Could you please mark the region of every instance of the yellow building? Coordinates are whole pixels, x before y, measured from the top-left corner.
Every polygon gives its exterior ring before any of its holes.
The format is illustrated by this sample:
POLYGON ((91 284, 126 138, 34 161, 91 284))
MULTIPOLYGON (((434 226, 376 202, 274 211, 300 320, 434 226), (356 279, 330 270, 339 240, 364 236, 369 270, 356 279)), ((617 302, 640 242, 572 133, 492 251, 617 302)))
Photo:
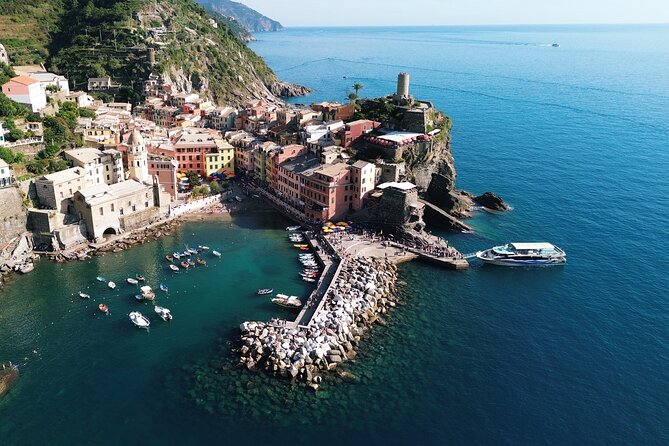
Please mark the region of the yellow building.
POLYGON ((224 140, 216 138, 217 152, 205 154, 206 172, 208 177, 209 176, 215 173, 224 173, 228 176, 234 176, 234 147, 224 140))

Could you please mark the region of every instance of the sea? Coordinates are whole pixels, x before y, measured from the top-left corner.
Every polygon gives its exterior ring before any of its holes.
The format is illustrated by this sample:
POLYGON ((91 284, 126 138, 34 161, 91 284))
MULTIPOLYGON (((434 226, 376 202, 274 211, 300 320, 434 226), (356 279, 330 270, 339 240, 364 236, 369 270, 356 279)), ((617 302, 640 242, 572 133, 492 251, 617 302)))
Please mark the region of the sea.
POLYGON ((359 96, 376 97, 394 92, 398 72, 410 72, 412 96, 431 101, 453 119, 452 142, 460 188, 476 194, 494 190, 514 208, 501 214, 478 212, 469 222, 476 230, 471 234, 439 233, 464 253, 512 241, 549 241, 565 249, 569 262, 563 267, 519 269, 484 266, 474 262, 467 272, 448 271, 415 262, 400 267, 400 305, 362 341, 355 363, 345 367, 358 378, 355 383, 329 381, 317 392, 237 369, 231 349, 240 322, 293 316, 254 293, 260 287, 304 296, 310 289, 297 277, 298 263, 285 235, 288 222, 271 210, 257 210, 228 221, 187 222, 175 235, 120 253, 68 265, 41 260, 33 273, 15 279, 0 291, 0 361, 19 363, 22 376, 0 403, 0 445, 140 444, 290 444, 669 445, 669 49, 668 25, 624 26, 615 25, 382 28, 293 28, 277 33, 260 33, 250 47, 264 57, 280 78, 315 88, 312 95, 292 102, 345 101, 355 82, 363 85, 359 96), (202 243, 223 252, 220 260, 208 255, 208 267, 174 274, 167 269, 164 254, 202 243), (158 303, 171 309, 175 320, 163 324, 146 304, 137 303, 125 277, 140 273, 155 288, 165 282, 170 292, 158 294, 158 303), (153 320, 149 333, 133 328, 126 314, 139 309, 153 320), (114 292, 95 280, 98 275, 119 283, 114 292), (109 317, 96 310, 101 301, 111 307, 109 317), (78 298, 79 290, 91 294, 90 301, 78 298))

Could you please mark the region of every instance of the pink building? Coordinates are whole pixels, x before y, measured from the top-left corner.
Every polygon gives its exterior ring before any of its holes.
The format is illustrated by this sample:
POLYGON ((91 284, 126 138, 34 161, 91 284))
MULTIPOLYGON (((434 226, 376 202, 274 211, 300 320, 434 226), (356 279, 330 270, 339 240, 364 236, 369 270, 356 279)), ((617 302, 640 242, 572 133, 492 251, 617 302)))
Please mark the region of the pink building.
POLYGON ((268 164, 267 179, 271 188, 276 189, 278 184, 277 181, 277 166, 302 155, 306 155, 307 151, 306 147, 299 145, 290 145, 281 147, 281 149, 271 152, 269 156, 268 164))
POLYGON ((323 165, 308 173, 300 174, 301 184, 301 198, 305 205, 304 213, 307 218, 324 221, 338 218, 354 208, 354 192, 348 165, 343 163, 323 165))
POLYGON ((152 155, 150 155, 148 161, 148 167, 149 175, 157 177, 161 189, 170 194, 173 199, 177 197, 178 188, 177 187, 177 180, 178 162, 174 159, 152 155))
POLYGON ((351 187, 353 190, 353 209, 356 210, 363 208, 363 201, 366 196, 375 189, 376 177, 376 167, 374 164, 360 160, 350 166, 351 178, 351 187))
POLYGON ((16 76, 2 86, 2 92, 11 100, 26 106, 33 112, 37 112, 46 107, 47 103, 46 93, 40 82, 25 76, 16 76))
POLYGON ((369 120, 358 120, 346 124, 344 130, 343 128, 339 133, 341 141, 341 145, 346 148, 351 146, 359 137, 381 126, 381 123, 369 120))
POLYGON ((292 205, 298 209, 303 210, 304 206, 304 202, 302 199, 302 184, 303 180, 300 176, 309 175, 320 166, 320 161, 318 155, 308 154, 309 155, 300 156, 278 165, 276 169, 276 185, 274 189, 278 194, 292 205))

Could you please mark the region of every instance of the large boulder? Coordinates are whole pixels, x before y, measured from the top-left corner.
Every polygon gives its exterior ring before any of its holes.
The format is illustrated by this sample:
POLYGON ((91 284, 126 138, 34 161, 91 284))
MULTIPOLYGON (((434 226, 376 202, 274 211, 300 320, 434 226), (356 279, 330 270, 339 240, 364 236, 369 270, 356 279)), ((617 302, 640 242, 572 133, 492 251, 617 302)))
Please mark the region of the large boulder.
POLYGON ((496 194, 492 192, 486 192, 480 196, 474 197, 474 201, 478 204, 488 209, 499 211, 506 211, 510 208, 504 201, 503 199, 496 194))

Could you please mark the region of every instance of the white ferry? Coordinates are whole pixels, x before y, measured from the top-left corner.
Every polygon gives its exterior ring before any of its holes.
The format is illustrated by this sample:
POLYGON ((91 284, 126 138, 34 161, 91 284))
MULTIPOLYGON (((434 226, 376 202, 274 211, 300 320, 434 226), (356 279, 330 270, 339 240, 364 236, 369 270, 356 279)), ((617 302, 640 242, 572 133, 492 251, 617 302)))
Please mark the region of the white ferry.
POLYGON ((502 246, 497 246, 487 250, 477 252, 476 257, 486 263, 504 266, 530 266, 553 265, 560 265, 566 263, 566 253, 560 248, 549 243, 512 243, 502 246))

